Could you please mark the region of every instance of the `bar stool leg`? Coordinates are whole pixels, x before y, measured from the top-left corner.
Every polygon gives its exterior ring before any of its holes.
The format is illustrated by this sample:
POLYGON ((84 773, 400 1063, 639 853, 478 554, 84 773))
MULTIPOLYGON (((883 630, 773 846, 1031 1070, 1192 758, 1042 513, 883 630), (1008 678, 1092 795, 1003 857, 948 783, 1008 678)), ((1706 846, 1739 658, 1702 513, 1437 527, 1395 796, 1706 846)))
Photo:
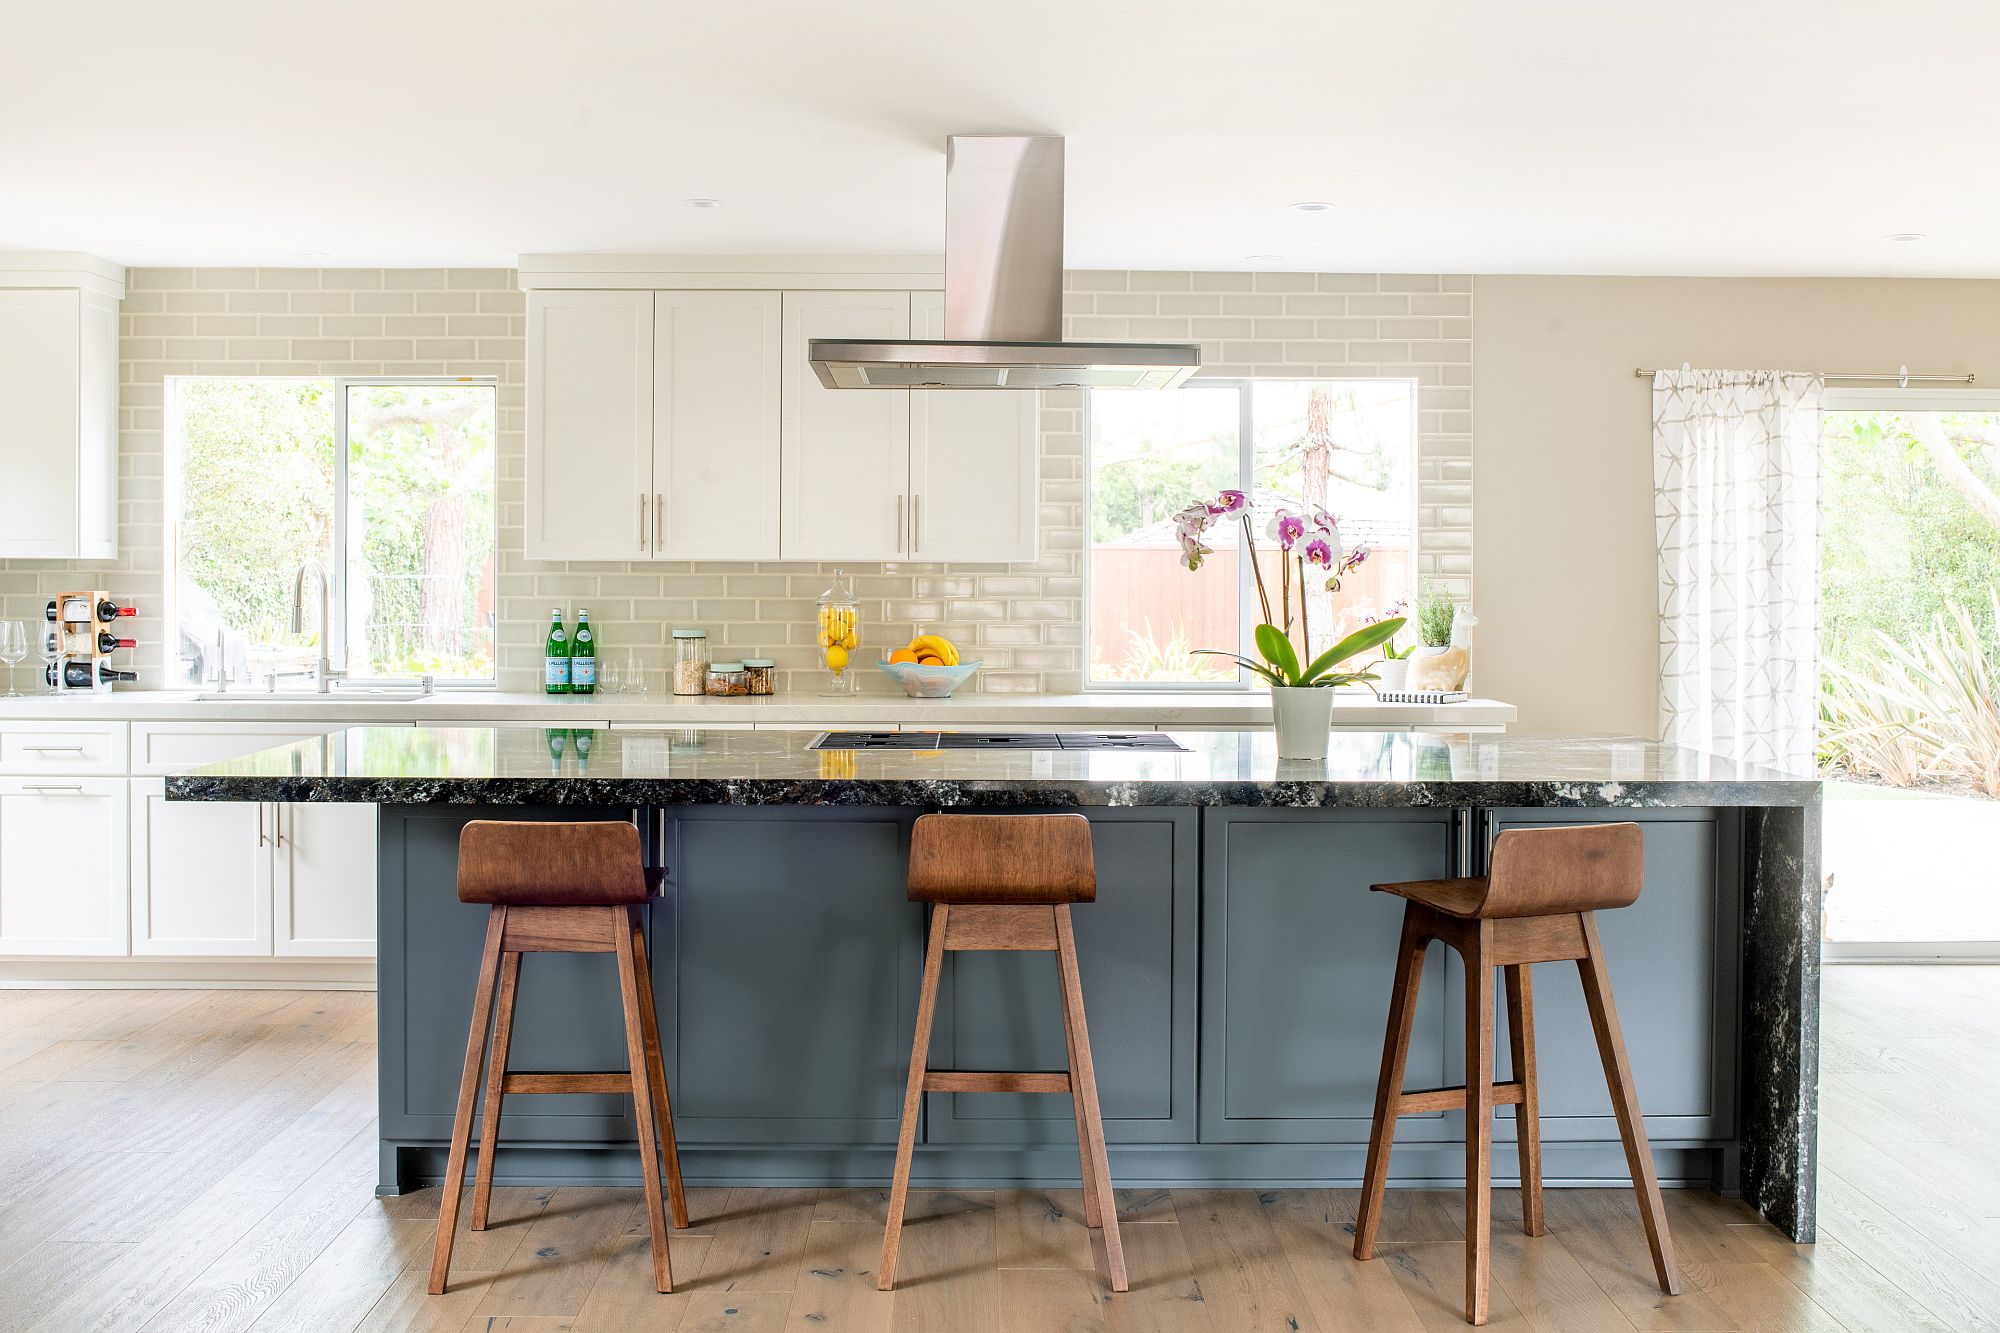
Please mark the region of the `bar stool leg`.
POLYGON ((1417 907, 1406 905, 1396 964, 1361 1197, 1358 1208, 1354 1250, 1355 1258, 1365 1261, 1373 1257, 1410 1040, 1427 941, 1420 927, 1417 907))
POLYGON ((923 1088, 945 942, 949 905, 940 903, 933 907, 930 933, 922 977, 912 1054, 900 1127, 897 1154, 877 1282, 878 1290, 889 1291, 893 1288, 923 1088))
POLYGON ((1063 987, 1066 1027, 1070 1030, 1075 1062, 1072 1072, 1072 1085, 1081 1084, 1085 1120, 1078 1125, 1080 1135, 1087 1137, 1089 1170, 1099 1201, 1112 1290, 1123 1293, 1130 1289, 1111 1185, 1096 1082, 1083 1001, 1070 908, 1066 902, 1055 907, 1058 964, 1063 987))
POLYGON ((1522 1224, 1525 1234, 1534 1238, 1545 1234, 1541 1174, 1541 1153, 1531 971, 1528 964, 1513 964, 1502 969, 1505 981, 1513 1077, 1522 1087, 1522 1099, 1515 1112, 1522 1204, 1522 1224))
POLYGON ((518 952, 502 950, 498 1004, 487 1077, 470 1223, 470 1230, 483 1231, 488 1227, 494 1165, 513 1021, 522 955, 518 952))
POLYGON ((1466 1043, 1466 1305, 1468 1322, 1478 1326, 1487 1323, 1490 1268, 1491 1197, 1491 1148, 1493 1115, 1494 1031, 1494 977, 1490 959, 1491 922, 1481 921, 1468 924, 1465 943, 1466 1043))
POLYGON ((630 928, 636 962, 640 1014, 648 1074, 653 1103, 659 1122, 665 1161, 669 1209, 674 1228, 685 1229, 690 1225, 665 1074, 643 925, 637 910, 630 914, 630 928))
MULTIPOLYGON (((1063 995, 1063 1016, 1066 1045, 1066 1066, 1071 1076, 1071 1090, 1080 1161, 1085 1224, 1087 1228, 1095 1229, 1102 1226, 1103 1208, 1097 1193, 1096 1180, 1086 1129, 1088 1114, 1084 1101, 1078 1051, 1065 988, 1063 995)), ((1059 977, 1062 966, 1058 958, 1059 977)))
POLYGON ((1681 1292, 1675 1256, 1654 1163, 1641 1112, 1593 913, 1581 914, 1586 953, 1577 963, 1588 1009, 1604 1069, 1642 1219, 1662 1292, 1674 1296, 1681 1292))
MULTIPOLYGON (((627 1044, 631 1085, 640 1154, 656 1287, 660 1293, 672 1292, 672 1282, 658 1148, 640 1006, 634 943, 631 931, 621 923, 613 931, 627 1044)), ((601 909, 630 917, 626 908, 601 909)))
POLYGON ((489 913, 489 921, 472 1013, 465 1064, 456 1108, 440 1208, 439 1223, 428 1289, 435 1296, 445 1291, 463 1187, 473 1108, 477 1097, 489 1023, 492 1016, 496 980, 507 908, 494 906, 489 913))

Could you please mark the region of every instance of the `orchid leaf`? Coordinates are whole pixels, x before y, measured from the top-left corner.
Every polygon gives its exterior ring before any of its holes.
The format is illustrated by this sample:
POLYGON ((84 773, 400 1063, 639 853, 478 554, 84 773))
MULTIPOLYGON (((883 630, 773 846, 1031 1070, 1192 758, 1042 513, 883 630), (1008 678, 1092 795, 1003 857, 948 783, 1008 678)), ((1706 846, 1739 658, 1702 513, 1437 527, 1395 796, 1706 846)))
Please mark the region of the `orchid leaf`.
POLYGON ((1301 683, 1311 684, 1338 664, 1358 654, 1388 642, 1406 624, 1403 618, 1391 618, 1364 627, 1345 637, 1314 659, 1307 668, 1301 683))
POLYGON ((1225 650, 1196 649, 1190 651, 1192 655, 1214 655, 1227 657, 1274 685, 1281 685, 1285 683, 1272 669, 1264 664, 1239 654, 1225 650))
POLYGON ((1259 652, 1283 679, 1284 684, 1303 684, 1296 652, 1286 635, 1275 626, 1267 623, 1257 626, 1253 636, 1259 652))

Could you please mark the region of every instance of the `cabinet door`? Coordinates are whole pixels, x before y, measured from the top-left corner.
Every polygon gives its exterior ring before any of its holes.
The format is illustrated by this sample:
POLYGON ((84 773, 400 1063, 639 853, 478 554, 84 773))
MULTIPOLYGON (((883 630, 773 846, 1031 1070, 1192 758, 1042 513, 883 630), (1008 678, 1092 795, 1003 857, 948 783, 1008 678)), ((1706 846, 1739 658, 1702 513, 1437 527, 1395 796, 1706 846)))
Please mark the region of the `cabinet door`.
MULTIPOLYGON (((1031 561, 1037 558, 1040 393, 1029 391, 911 391, 911 443, 910 556, 925 561, 1031 561)), ((943 338, 943 293, 928 291, 911 293, 911 321, 916 337, 943 338)))
POLYGON ((782 431, 783 523, 782 555, 785 560, 892 560, 907 558, 910 403, 906 390, 828 390, 821 385, 808 361, 808 342, 819 337, 866 339, 906 338, 909 331, 909 295, 905 292, 814 292, 784 292, 783 427, 782 431))
POLYGON ((273 808, 260 802, 168 802, 164 795, 164 778, 131 779, 131 870, 132 953, 153 956, 270 956, 272 943, 271 915, 273 808))
POLYGON ((0 780, 0 955, 122 955, 128 953, 127 882, 127 784, 124 778, 17 778, 0 780))
POLYGON ((653 555, 673 559, 775 559, 780 555, 779 498, 782 294, 763 291, 673 291, 655 293, 654 456, 653 555))
MULTIPOLYGON (((1402 900, 1368 890, 1371 884, 1447 877, 1453 873, 1454 837, 1449 812, 1214 810, 1205 813, 1201 1139, 1211 1143, 1362 1143, 1368 1136, 1403 911, 1402 900)), ((1444 1086, 1449 1062, 1442 946, 1432 946, 1420 986, 1405 1085, 1412 1088, 1444 1086)), ((1399 1119, 1398 1143, 1440 1140, 1458 1133, 1439 1114, 1399 1119)), ((1405 1153, 1398 1170, 1421 1159, 1405 1153)))
POLYGON ((628 560, 645 557, 651 550, 654 365, 652 292, 631 291, 539 291, 529 293, 524 555, 532 559, 628 560))
POLYGON ((376 951, 377 807, 370 805, 319 803, 288 803, 275 806, 273 817, 275 868, 272 909, 274 952, 281 956, 338 957, 373 957, 376 951))
POLYGON ((80 402, 81 293, 73 290, 0 290, 0 478, 0 557, 75 557, 86 554, 78 549, 80 402))

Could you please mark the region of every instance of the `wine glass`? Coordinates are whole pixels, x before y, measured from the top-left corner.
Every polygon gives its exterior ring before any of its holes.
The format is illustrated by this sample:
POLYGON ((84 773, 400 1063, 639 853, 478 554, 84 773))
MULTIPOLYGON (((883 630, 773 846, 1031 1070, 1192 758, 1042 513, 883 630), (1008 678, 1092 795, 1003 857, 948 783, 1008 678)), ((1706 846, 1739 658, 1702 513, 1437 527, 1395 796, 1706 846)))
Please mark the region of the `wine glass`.
POLYGON ((56 694, 61 692, 60 675, 63 635, 59 625, 50 624, 45 631, 41 643, 40 656, 45 668, 43 675, 48 694, 56 694))
POLYGON ((17 620, 0 622, 0 661, 6 664, 8 682, 7 697, 20 697, 14 686, 16 666, 28 656, 29 647, 26 624, 17 620))

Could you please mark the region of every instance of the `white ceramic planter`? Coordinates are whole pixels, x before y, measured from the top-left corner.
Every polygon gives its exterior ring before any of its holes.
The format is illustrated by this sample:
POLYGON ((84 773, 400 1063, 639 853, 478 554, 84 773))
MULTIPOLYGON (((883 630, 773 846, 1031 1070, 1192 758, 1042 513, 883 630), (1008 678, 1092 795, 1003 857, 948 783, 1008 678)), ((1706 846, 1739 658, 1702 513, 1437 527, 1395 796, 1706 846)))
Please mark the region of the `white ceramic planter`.
POLYGON ((1374 665, 1372 669, 1378 678, 1374 687, 1379 691, 1400 691, 1406 689, 1409 672, 1409 661, 1405 659, 1393 659, 1385 658, 1374 665))
POLYGON ((1271 695, 1278 757, 1282 759, 1325 759, 1328 749, 1331 712, 1334 690, 1325 688, 1271 686, 1271 695))

